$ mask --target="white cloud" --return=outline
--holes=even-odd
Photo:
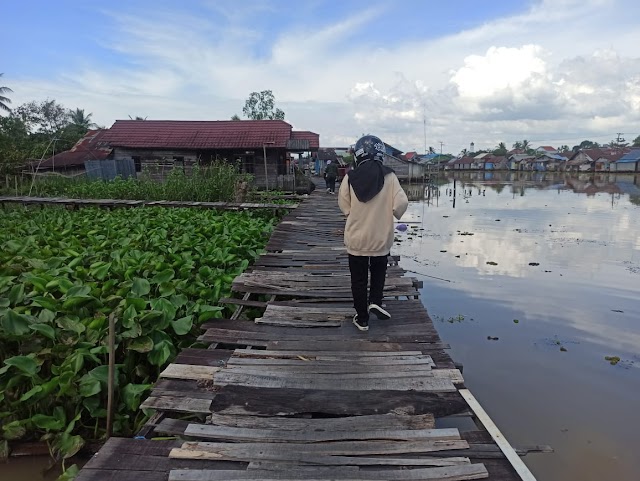
[[[629,132],[640,120],[640,61],[635,46],[640,44],[640,32],[631,20],[640,9],[632,0],[544,0],[521,14],[494,20],[471,29],[436,38],[421,38],[421,32],[406,33],[398,26],[398,40],[384,47],[372,48],[366,33],[384,17],[382,9],[374,5],[368,11],[356,11],[335,23],[316,20],[313,30],[304,24],[270,35],[253,27],[252,16],[273,12],[274,5],[265,1],[251,2],[238,9],[235,1],[204,3],[218,14],[216,19],[163,10],[142,15],[133,10],[109,13],[116,26],[110,37],[99,39],[100,45],[126,57],[128,66],[115,68],[88,58],[74,71],[62,73],[48,80],[22,79],[22,90],[13,97],[14,103],[51,96],[71,107],[79,106],[93,112],[97,122],[107,124],[131,114],[152,118],[223,119],[240,112],[250,91],[270,89],[294,126],[320,132],[322,145],[351,143],[363,132],[377,133],[406,151],[424,145],[423,114],[427,116],[427,145],[445,142],[445,149],[456,153],[474,140],[478,149],[524,138],[552,144],[576,144],[581,137],[607,142],[615,131]]]

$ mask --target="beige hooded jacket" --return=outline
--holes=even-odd
[[[395,174],[391,172],[384,177],[384,185],[379,193],[369,201],[364,203],[359,201],[348,181],[348,176],[344,178],[340,185],[338,202],[341,210],[347,218],[344,233],[344,242],[349,254],[357,256],[381,256],[389,254],[394,238],[394,217],[399,220],[405,212],[408,206],[408,199]]]

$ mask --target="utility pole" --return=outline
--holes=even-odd
[[[444,143],[441,141],[439,141],[440,145],[440,157],[438,163],[438,170],[439,172],[439,168],[442,161],[442,152]]]

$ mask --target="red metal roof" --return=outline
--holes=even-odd
[[[51,157],[40,163],[36,161],[32,164],[42,169],[57,167],[84,166],[85,160],[101,160],[105,159],[110,155],[112,150],[104,140],[106,129],[101,129],[97,130],[89,130],[85,136],[76,143],[70,150],[62,152]]]
[[[309,140],[309,147],[312,149],[319,149],[319,134],[309,131],[291,131],[291,140]]]
[[[114,147],[161,149],[179,148],[186,149],[221,149],[244,148],[261,148],[266,144],[272,147],[280,147],[285,148],[292,135],[292,126],[283,120],[266,120],[212,121],[118,120],[108,131],[104,138]]]

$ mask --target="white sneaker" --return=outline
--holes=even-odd
[[[330,189],[328,187],[326,190],[327,193],[330,193]]]
[[[360,320],[358,319],[358,315],[356,314],[353,319],[353,324],[361,331],[368,331],[369,327],[368,322],[368,320]]]
[[[372,313],[380,320],[387,320],[391,318],[391,317],[390,313],[378,305],[371,303],[368,308],[370,313]]]

